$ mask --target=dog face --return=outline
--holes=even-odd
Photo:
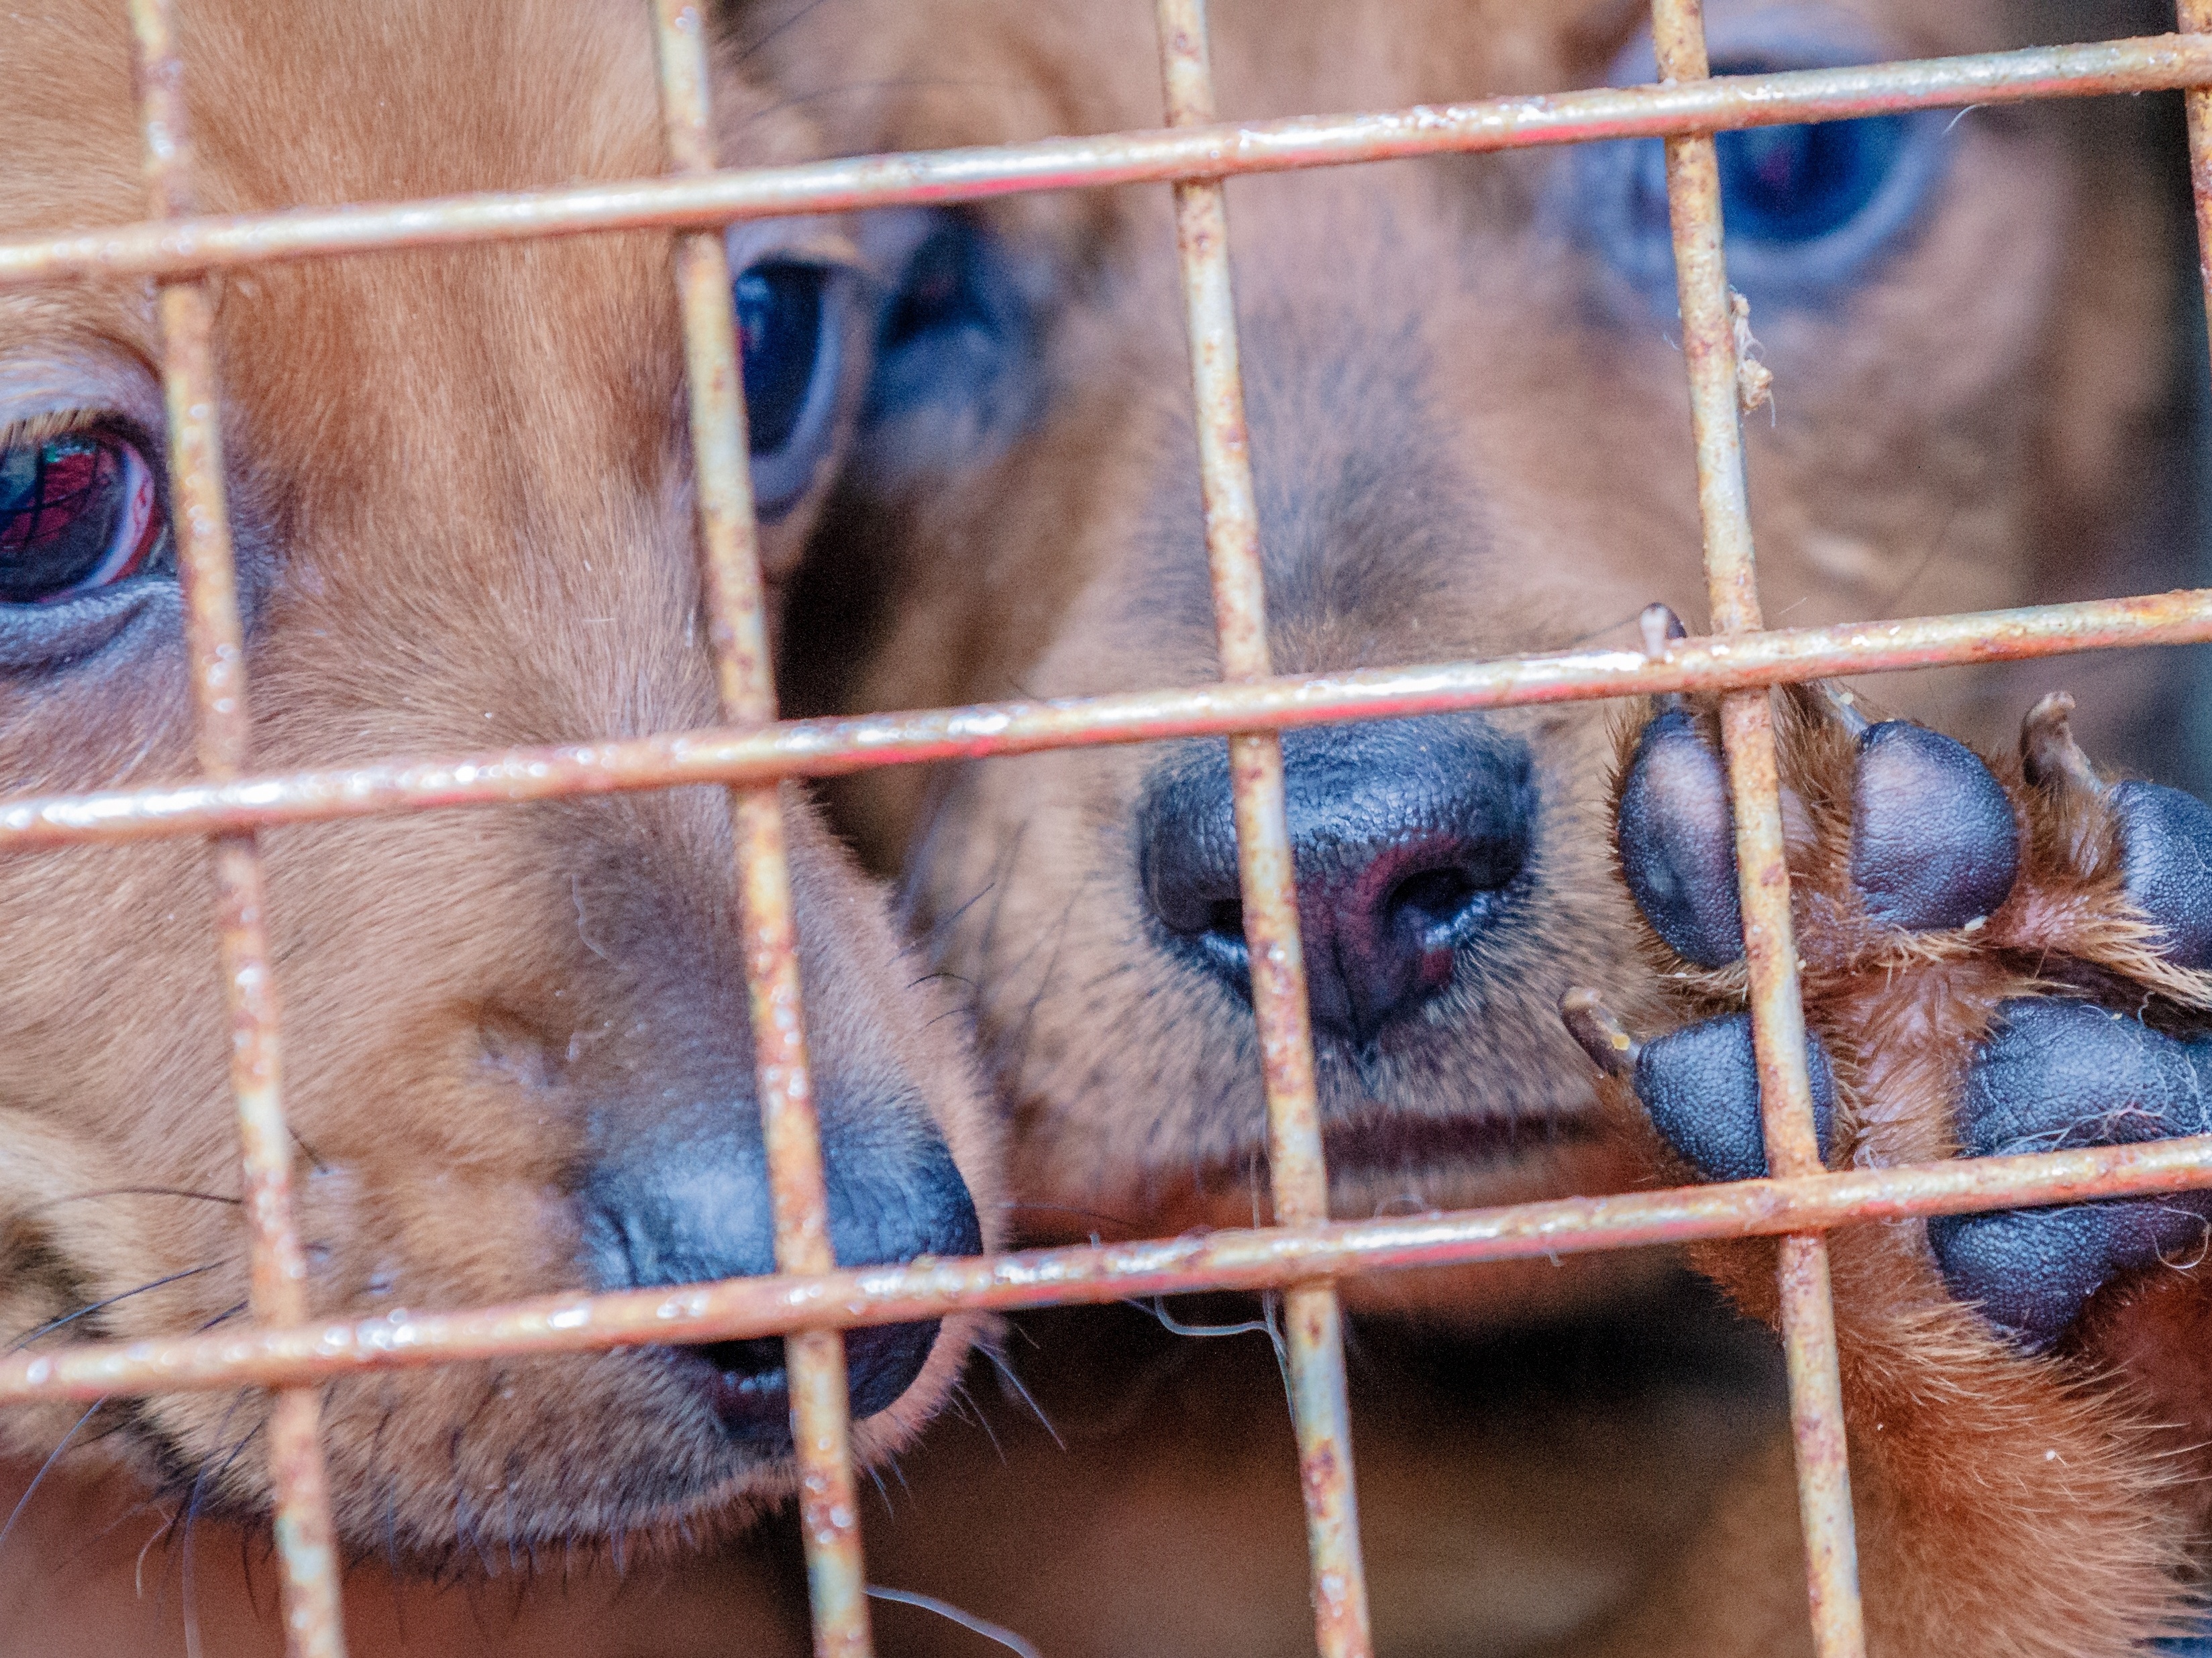
[[[669,238],[637,235],[297,264],[222,279],[218,343],[258,766],[280,768],[399,751],[450,752],[712,724]],[[264,841],[289,1118],[301,1144],[297,1211],[317,1315],[477,1303],[561,1289],[646,1286],[772,1271],[771,1227],[752,1074],[726,798],[711,790],[273,832]],[[244,1314],[247,1266],[204,848],[167,845],[12,857],[0,864],[0,908],[17,965],[0,998],[0,1326],[50,1341],[191,1331]],[[223,211],[633,177],[665,167],[647,15],[616,1],[321,8],[309,26],[252,3],[181,7],[202,209]],[[141,284],[93,284],[1,298],[0,770],[14,790],[122,785],[190,774],[194,737],[167,513],[152,293]],[[325,1434],[346,1541],[434,1561],[462,1539],[538,1542],[702,1529],[786,1487],[789,1442],[778,1341],[465,1367],[334,1384]],[[847,1264],[977,1249],[995,1212],[992,1135],[945,1009],[901,954],[881,902],[797,796],[786,803],[836,1250]],[[858,347],[837,226],[801,222],[730,233],[770,564],[797,548],[857,393]],[[0,222],[16,236],[143,215],[123,15],[90,0],[13,21],[0,39],[13,158],[0,185]],[[100,1455],[190,1491],[193,1511],[252,1512],[264,1500],[259,1395],[208,1395],[104,1407]],[[942,1398],[973,1329],[960,1321],[854,1338],[849,1357],[863,1453],[895,1444]],[[726,159],[790,160],[812,140],[726,66],[717,91]],[[40,1455],[64,1438],[75,1411],[0,1418],[13,1452]]]
[[[1494,656],[1633,636],[1632,619],[1654,598],[1701,617],[1700,540],[1659,147],[1651,142],[1232,180],[1227,188],[1274,660],[1281,672]],[[2161,385],[2165,228],[2136,147],[2084,143],[2080,123],[2127,118],[2039,107],[1743,133],[1720,140],[1732,272],[1774,378],[1774,407],[1747,422],[1766,615],[1780,624],[1990,607],[2151,577],[2119,570],[2122,456]],[[1020,200],[959,217],[886,219],[871,231],[908,273],[884,318],[862,438],[822,545],[818,591],[842,639],[869,602],[876,617],[836,695],[870,708],[1202,683],[1217,675],[1168,192],[1150,189]],[[1289,735],[1286,784],[1337,1213],[1598,1190],[1620,1176],[1557,1005],[1576,982],[1641,996],[1601,809],[1609,714],[1587,704]],[[842,807],[886,860],[902,850],[951,972],[972,984],[1016,1137],[1015,1184],[1041,1231],[1252,1218],[1264,1115],[1237,900],[1224,744],[1215,742],[988,762],[933,782],[884,773],[848,787]],[[1149,7],[944,3],[810,12],[772,48],[849,80],[820,103],[841,149],[899,149],[1150,125],[1160,113]],[[1431,102],[1655,77],[1639,7],[1590,3],[1267,5],[1223,0],[1211,19],[1221,108],[1237,118]],[[1808,67],[2020,45],[2029,25],[2008,7],[1712,5],[1709,33],[1720,72]],[[1990,687],[1960,673],[1910,687],[1912,706],[1971,728]]]

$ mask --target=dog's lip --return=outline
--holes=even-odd
[[[1528,1157],[1599,1139],[1603,1130],[1595,1112],[1582,1108],[1535,1114],[1430,1115],[1401,1111],[1376,1112],[1324,1125],[1322,1150],[1332,1176],[1434,1175],[1455,1169],[1493,1169]]]

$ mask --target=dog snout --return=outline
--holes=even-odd
[[[1451,981],[1462,950],[1500,919],[1528,865],[1537,807],[1532,762],[1527,745],[1473,718],[1388,721],[1354,729],[1292,733],[1285,739],[1286,812],[1295,865],[1312,1017],[1318,1029],[1364,1045],[1441,992]],[[1232,802],[1225,746],[1214,745],[1157,774],[1139,805],[1139,861],[1145,894],[1172,948],[1249,996],[1249,975],[1238,884]]]
[[[688,1112],[602,1154],[585,1184],[584,1266],[594,1288],[607,1290],[674,1286],[775,1271],[774,1215],[757,1110],[750,1097]],[[892,1264],[926,1255],[967,1255],[981,1253],[978,1212],[950,1151],[918,1102],[831,1102],[823,1114],[823,1149],[832,1250],[840,1266]],[[772,1337],[667,1350],[676,1373],[699,1393],[730,1437],[765,1453],[787,1451],[791,1442],[782,1339]],[[861,1418],[893,1405],[924,1370],[939,1327],[936,1321],[855,1329],[846,1340],[852,1414]]]

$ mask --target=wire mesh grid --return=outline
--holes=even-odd
[[[1848,69],[1711,78],[1698,0],[1653,0],[1661,85],[1237,125],[1216,120],[1201,0],[1157,0],[1168,127],[1154,131],[745,171],[717,171],[709,136],[704,23],[696,0],[653,0],[670,173],[619,185],[197,219],[171,0],[131,0],[150,216],[116,229],[0,245],[0,287],[105,273],[158,281],[171,477],[198,726],[199,778],[173,786],[0,801],[0,850],[203,835],[211,845],[252,1258],[252,1325],[171,1339],[68,1346],[0,1360],[0,1405],[258,1385],[276,1390],[269,1444],[288,1646],[300,1658],[342,1653],[337,1570],[319,1436],[317,1384],[344,1372],[639,1344],[785,1337],[817,1652],[870,1650],[841,1332],[863,1325],[1209,1289],[1284,1289],[1319,1649],[1332,1658],[1370,1652],[1334,1279],[1346,1274],[1752,1235],[1780,1235],[1781,1303],[1816,1649],[1827,1658],[1864,1649],[1824,1230],[1837,1224],[2212,1185],[2212,1138],[1826,1174],[1815,1147],[1768,687],[1832,675],[2212,640],[2212,591],[1790,631],[1762,628],[1746,495],[1714,132],[1727,129],[2055,96],[2184,88],[2200,241],[2212,244],[2212,0],[2181,0],[2176,35]],[[219,453],[210,273],[270,260],[646,228],[675,231],[704,564],[724,726],[642,738],[252,775],[244,659]],[[351,1322],[307,1319],[255,832],[274,824],[705,783],[727,786],[775,1227],[775,1276]],[[723,228],[735,220],[1137,181],[1173,185],[1223,681],[1203,687],[842,720],[775,721]],[[1221,180],[1241,173],[1638,136],[1663,137],[1713,634],[1607,650],[1290,678],[1271,677]],[[776,782],[883,765],[1205,734],[1230,738],[1244,911],[1264,1067],[1276,1225],[1165,1239],[838,1271],[830,1254]],[[1721,693],[1770,1179],[1354,1224],[1328,1220],[1279,733],[1316,723],[1692,689]]]

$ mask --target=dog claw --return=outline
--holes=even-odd
[[[2020,748],[2025,776],[2031,784],[2050,790],[2081,789],[2093,795],[2103,793],[2103,785],[2071,732],[2069,717],[2076,704],[2069,694],[2057,690],[2039,699],[2023,719]]]
[[[1677,614],[1664,603],[1655,603],[1646,606],[1638,618],[1644,655],[1649,662],[1662,663],[1668,659],[1670,643],[1687,637],[1686,629]],[[1657,694],[1653,699],[1654,706],[1662,712],[1686,708],[1686,699],[1677,691]]]
[[[1562,998],[1559,1011],[1569,1031],[1602,1072],[1618,1078],[1632,1075],[1643,1048],[1595,990],[1579,987],[1568,990]]]
[[[1687,638],[1686,629],[1677,614],[1663,603],[1655,603],[1644,607],[1638,621],[1647,659],[1656,662],[1665,660],[1670,641]]]

